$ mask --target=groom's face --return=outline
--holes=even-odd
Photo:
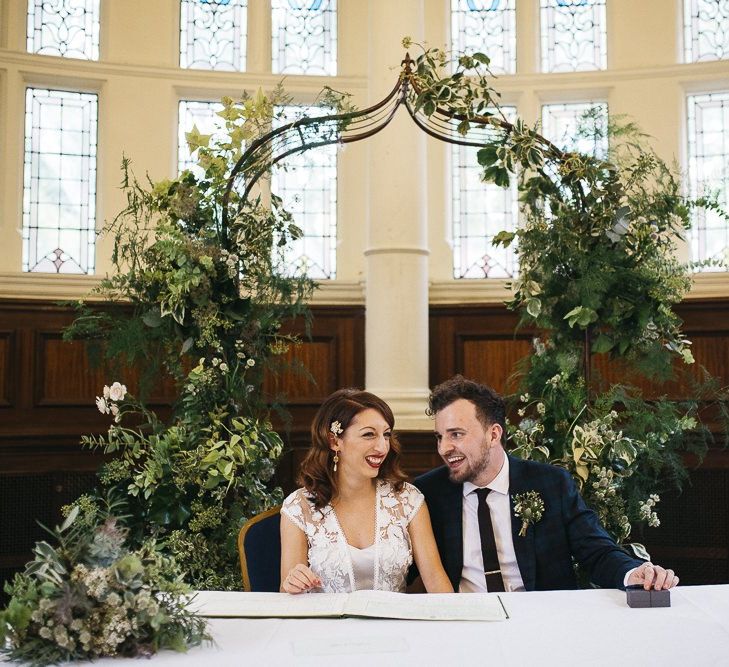
[[[448,467],[450,480],[457,483],[468,481],[480,486],[487,484],[495,475],[491,469],[494,463],[492,453],[495,444],[500,443],[501,427],[495,424],[485,426],[478,418],[475,406],[471,401],[460,398],[435,414],[435,432],[439,454]]]

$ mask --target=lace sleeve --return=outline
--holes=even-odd
[[[303,493],[303,489],[300,489],[290,494],[284,501],[281,508],[281,513],[289,519],[301,530],[306,533],[305,516],[305,505],[307,501]]]
[[[422,505],[424,500],[424,495],[414,486],[406,482],[403,486],[400,497],[403,507],[403,514],[405,519],[406,525],[410,523],[417,513]]]

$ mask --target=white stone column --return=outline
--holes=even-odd
[[[365,253],[366,285],[366,387],[389,403],[395,412],[397,428],[417,430],[433,428],[424,413],[428,392],[428,260],[426,202],[426,135],[415,126],[403,106],[387,128],[368,141],[369,210]],[[404,52],[400,41],[407,35],[420,42],[424,33],[424,0],[377,0],[369,3],[369,66],[370,104],[382,99],[395,84]]]

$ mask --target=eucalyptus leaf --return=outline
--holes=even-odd
[[[542,304],[539,298],[533,297],[526,300],[526,310],[529,315],[535,319],[539,317],[542,308]]]
[[[189,351],[192,347],[194,343],[194,339],[192,337],[188,337],[183,343],[182,348],[181,346],[180,354],[183,355]]]
[[[70,511],[68,515],[62,524],[59,529],[60,532],[65,532],[76,520],[79,514],[80,509],[78,505],[74,505]]]
[[[151,328],[159,327],[162,323],[162,318],[159,307],[156,307],[146,312],[141,318],[145,325]]]

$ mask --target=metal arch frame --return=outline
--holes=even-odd
[[[253,141],[236,163],[230,174],[223,197],[221,228],[222,236],[226,237],[229,221],[229,204],[237,183],[241,178],[245,178],[243,191],[240,197],[239,212],[246,203],[253,187],[270,168],[290,155],[327,145],[352,143],[366,139],[380,132],[391,122],[399,107],[403,105],[418,128],[435,139],[456,145],[482,147],[487,141],[486,135],[481,142],[459,134],[450,122],[466,120],[465,117],[438,106],[433,116],[427,116],[415,108],[415,100],[420,92],[413,70],[414,61],[406,54],[398,80],[388,95],[376,104],[358,111],[324,116],[302,118],[279,127]],[[507,134],[514,128],[511,123],[495,116],[478,115],[467,120],[476,127],[472,134],[479,130],[486,132],[490,129]],[[542,137],[544,144],[557,157],[563,156],[562,151]],[[307,130],[311,140],[307,141]]]

